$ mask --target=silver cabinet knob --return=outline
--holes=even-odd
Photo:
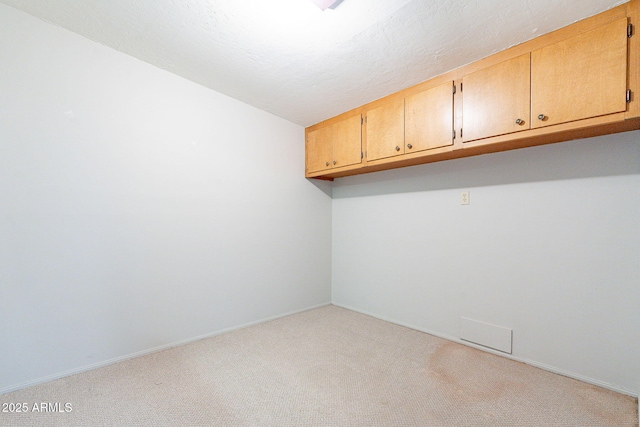
[[[410,149],[412,149],[412,144],[407,144],[407,148]]]
[[[400,151],[400,147],[398,146],[396,146],[395,149],[396,151]]]
[[[517,119],[515,123],[519,125],[523,124],[525,122],[521,119]]]
[[[545,115],[544,114],[540,114],[539,116],[538,114],[538,118],[539,120],[543,120],[545,119]]]
[[[333,164],[334,165],[338,164],[337,163],[334,159]]]
[[[328,162],[326,162],[326,166],[329,166],[330,163]]]

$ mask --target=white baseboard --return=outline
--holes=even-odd
[[[440,333],[375,314],[344,304],[339,304],[334,302],[333,305],[373,317],[382,320],[422,332],[431,335],[490,353],[513,360],[551,372],[610,390],[633,397],[638,398],[638,393],[633,391],[612,385],[608,383],[551,366],[532,360],[511,355],[479,345],[474,344],[449,335]]]
[[[254,321],[236,326],[194,337],[179,341],[166,344],[149,349],[99,362],[59,373],[2,388],[0,388],[0,395],[55,380],[91,370],[103,367],[134,358],[198,341],[204,339],[241,329],[256,325],[303,312],[326,306],[331,305],[331,302],[325,303],[290,312],[285,313]]]

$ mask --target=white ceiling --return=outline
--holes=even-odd
[[[304,126],[310,125],[511,46],[626,2],[622,0],[341,0],[335,8],[322,11],[309,0],[0,0],[4,3],[210,88]]]

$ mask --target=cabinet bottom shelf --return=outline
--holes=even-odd
[[[604,116],[532,130],[467,142],[456,142],[451,146],[390,158],[367,162],[366,158],[362,164],[305,175],[308,178],[326,180],[410,166],[510,150],[605,135],[640,129],[640,117],[625,119],[625,113],[618,113]]]

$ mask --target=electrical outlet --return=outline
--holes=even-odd
[[[468,205],[470,201],[470,196],[469,191],[465,191],[461,193],[461,202],[460,200],[461,205]]]

